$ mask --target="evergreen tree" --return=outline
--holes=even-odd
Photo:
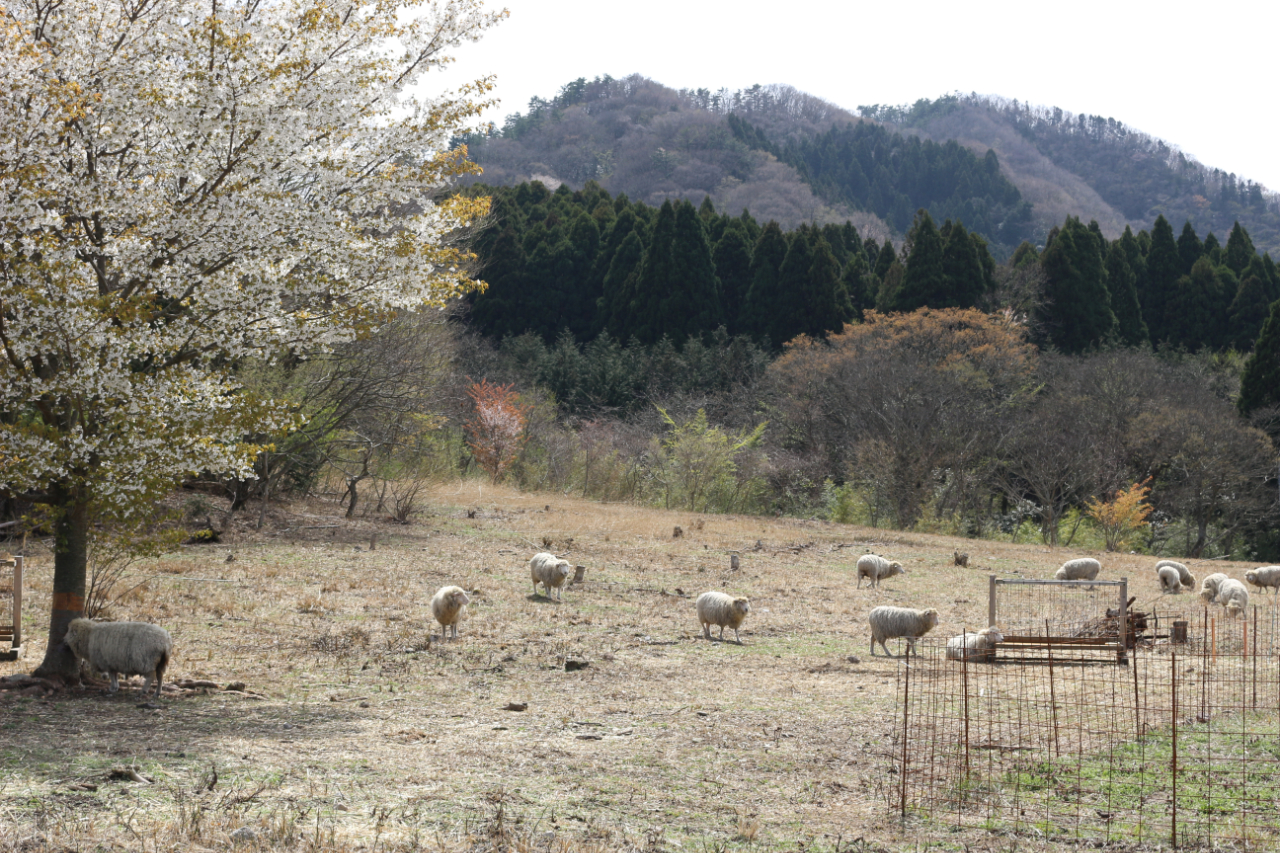
[[[636,299],[638,274],[644,255],[644,246],[638,231],[634,229],[628,232],[616,252],[602,283],[602,324],[617,339],[631,338],[635,334],[633,319],[633,303]]]
[[[1029,241],[1023,241],[1015,250],[1009,262],[1013,268],[1018,269],[1039,262],[1039,254],[1034,246]]]
[[[712,257],[716,275],[721,284],[721,294],[726,323],[731,334],[737,334],[740,326],[739,319],[751,281],[751,258],[750,247],[742,226],[736,220],[727,227],[722,238],[715,246]]]
[[[1255,275],[1246,275],[1241,281],[1228,312],[1230,336],[1228,341],[1229,345],[1242,352],[1251,349],[1269,312],[1269,306],[1262,280]]]
[[[1230,234],[1225,249],[1223,261],[1228,268],[1238,275],[1241,275],[1253,257],[1256,251],[1248,234],[1238,221],[1236,221]]]
[[[706,225],[717,216],[715,208],[710,198],[710,195],[705,195],[698,209],[698,214]]]
[[[1262,256],[1263,267],[1268,280],[1266,287],[1267,296],[1270,301],[1274,301],[1280,298],[1280,271],[1268,252]]]
[[[676,227],[676,212],[671,200],[666,200],[661,207],[654,222],[652,234],[638,273],[627,324],[629,332],[646,344],[653,344],[663,336],[665,320],[661,315],[661,306],[669,300],[671,292],[679,286],[680,272],[675,264],[673,255]]]
[[[1245,363],[1241,379],[1240,394],[1237,403],[1238,409],[1242,415],[1247,416],[1258,410],[1280,405],[1280,301],[1272,303],[1269,314],[1258,335],[1251,355]]]
[[[818,235],[812,249],[812,261],[807,274],[806,288],[810,297],[805,307],[805,327],[801,330],[812,338],[833,331],[840,331],[853,316],[853,309],[849,295],[841,280],[841,269],[833,252],[823,236]]]
[[[959,222],[950,223],[950,228],[944,227],[945,235],[942,257],[947,297],[943,303],[932,307],[954,307],[967,308],[976,305],[988,289],[987,274],[972,236]],[[985,251],[985,240],[982,247]]]
[[[1193,265],[1202,256],[1204,249],[1191,223],[1187,221],[1177,241],[1178,250],[1182,265],[1182,274],[1189,274]]]
[[[1041,310],[1041,316],[1053,344],[1065,353],[1078,353],[1101,344],[1114,332],[1116,321],[1110,302],[1101,255],[1094,236],[1075,217],[1071,217],[1041,255],[1041,266],[1046,278],[1046,304]]]
[[[782,296],[775,308],[766,332],[771,341],[781,344],[808,330],[811,324],[809,315],[814,309],[815,293],[809,280],[809,273],[813,263],[813,253],[807,229],[798,228],[791,236],[787,252],[779,271],[779,286]]]
[[[564,250],[566,254],[560,261],[561,281],[565,296],[558,325],[569,328],[577,340],[588,340],[596,334],[598,302],[602,294],[602,284],[593,277],[594,265],[600,243],[600,232],[594,219],[580,209],[570,225]]]
[[[828,223],[821,228],[821,236],[826,242],[837,262],[842,267],[847,262],[848,258],[843,228],[833,223]],[[856,245],[860,246],[860,242]]]
[[[1167,314],[1166,305],[1181,275],[1182,261],[1168,221],[1160,214],[1153,225],[1150,248],[1146,256],[1146,274],[1145,288],[1139,290],[1139,298],[1152,342],[1158,343],[1169,339],[1169,332],[1165,326]]]
[[[891,307],[897,304],[905,275],[905,269],[899,261],[894,259],[885,272],[882,281],[880,279],[875,302],[876,309],[883,314],[896,309]]]
[[[1130,267],[1122,240],[1118,240],[1108,248],[1105,264],[1112,308],[1117,320],[1117,331],[1122,342],[1128,346],[1139,346],[1148,340],[1148,330],[1141,313],[1136,287],[1137,276]]]
[[[923,307],[950,307],[951,296],[944,268],[943,247],[942,239],[929,213],[923,209],[918,211],[911,230],[906,237],[910,248],[901,287],[890,310],[908,312]]]
[[[876,283],[872,276],[864,253],[855,251],[841,273],[841,283],[849,300],[852,320],[862,321],[865,310],[875,307]]]
[[[1214,234],[1211,232],[1207,234],[1203,244],[1203,256],[1208,257],[1215,266],[1222,265],[1222,249],[1218,240]]]
[[[1165,307],[1166,314],[1162,326],[1166,334],[1166,342],[1193,351],[1212,345],[1219,332],[1217,327],[1218,315],[1215,311],[1219,298],[1220,282],[1208,258],[1201,258],[1194,264],[1190,273],[1177,279]]]
[[[484,291],[475,295],[471,311],[471,320],[483,334],[496,338],[524,332],[523,301],[530,296],[525,278],[526,261],[522,246],[514,227],[509,225],[499,231],[496,239],[483,255],[483,267],[481,275],[488,285]]]
[[[887,238],[877,254],[873,269],[873,274],[878,280],[883,281],[885,275],[892,264],[898,261],[896,252],[890,240]]]
[[[781,311],[785,296],[780,283],[780,270],[788,250],[786,239],[777,223],[770,220],[764,227],[753,249],[751,267],[751,282],[740,318],[740,324],[742,331],[758,339],[768,336],[774,315]],[[770,337],[770,343],[775,346],[781,346],[782,340]]]
[[[690,202],[682,201],[676,207],[676,226],[672,252],[675,269],[679,271],[679,277],[671,289],[666,303],[660,307],[665,323],[663,330],[680,346],[689,336],[698,336],[704,331],[711,331],[725,323],[720,290],[703,220]]]

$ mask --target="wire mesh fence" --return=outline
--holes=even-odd
[[[1254,605],[1245,618],[1224,619],[1218,608],[1198,606],[1190,596],[1146,614],[1148,629],[1139,634],[1122,667],[1112,655],[1089,660],[1059,655],[1062,648],[1047,643],[1040,658],[1007,655],[999,646],[993,661],[947,660],[943,640],[919,643],[920,654],[898,670],[899,712],[894,740],[902,817],[1046,838],[1166,845],[1182,849],[1228,845],[1268,851],[1280,847],[1280,656],[1276,652],[1276,635]]]

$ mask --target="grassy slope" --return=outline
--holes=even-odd
[[[781,519],[691,515],[508,491],[466,482],[437,490],[431,515],[407,527],[341,519],[332,504],[295,505],[260,534],[243,527],[226,544],[194,547],[138,570],[149,581],[115,608],[115,617],[157,621],[172,631],[178,651],[170,677],[247,682],[250,694],[196,691],[164,699],[161,710],[142,708],[136,688],[111,697],[92,689],[49,698],[0,696],[0,847],[40,832],[50,847],[106,842],[187,849],[223,845],[231,829],[252,825],[268,845],[330,850],[437,838],[440,847],[466,847],[501,825],[531,844],[571,839],[604,847],[691,849],[756,846],[832,849],[840,838],[867,838],[888,849],[916,849],[891,818],[888,741],[899,662],[868,656],[865,613],[879,602],[939,608],[941,637],[983,623],[988,571],[1042,577],[1077,552]],[[693,614],[692,598],[705,589],[724,589],[753,599],[741,645],[704,641]],[[562,604],[532,595],[525,563],[546,537],[551,549],[588,568],[586,585],[566,591]],[[478,591],[458,640],[441,644],[426,602],[446,582]],[[854,589],[853,562],[866,549],[889,555],[909,569],[876,592]],[[27,632],[38,636],[46,622],[52,560],[38,553],[31,561]],[[1141,603],[1156,595],[1148,558],[1101,554],[1105,577],[1130,576]],[[154,785],[106,781],[107,771],[135,764]],[[939,850],[996,841],[943,833]],[[36,640],[24,665],[0,664],[0,676],[27,669],[44,654]],[[951,565],[956,546],[972,553],[971,569]],[[566,656],[591,660],[585,671],[564,672]],[[220,778],[213,790],[195,793],[213,766]],[[742,569],[728,570],[730,549],[742,550]],[[524,713],[502,710],[509,702],[528,702]]]

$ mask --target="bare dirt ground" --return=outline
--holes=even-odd
[[[337,506],[319,501],[275,507],[260,532],[245,518],[221,540],[138,566],[120,588],[141,584],[110,610],[113,617],[158,622],[173,634],[176,652],[169,679],[244,685],[238,690],[190,687],[148,704],[139,679],[113,696],[94,686],[46,696],[0,691],[0,850],[225,849],[239,842],[261,849],[623,849],[984,850],[1045,849],[1026,840],[899,825],[889,743],[899,661],[869,656],[866,613],[882,602],[940,609],[939,637],[983,625],[988,575],[1045,577],[1070,556],[1098,556],[1108,580],[1127,575],[1141,602],[1156,596],[1152,558],[959,539],[808,521],[666,512],[464,483],[439,487],[414,524],[343,519]],[[0,666],[0,676],[31,670],[43,656],[52,565],[49,553],[35,551],[28,563],[27,658]],[[695,595],[712,588],[752,598],[741,644],[703,640],[692,606]],[[556,600],[533,594],[526,561],[544,548],[586,567],[586,579]],[[463,586],[473,599],[457,640],[442,641],[428,605],[434,590],[449,583]],[[909,570],[875,590],[855,589],[855,560],[868,550],[897,559]],[[956,547],[971,554],[969,569],[952,565]],[[1218,569],[1242,577],[1244,564],[1219,564]],[[565,671],[568,659],[588,661],[584,669]]]

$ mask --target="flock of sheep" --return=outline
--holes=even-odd
[[[173,649],[170,635],[160,626],[136,622],[94,622],[85,618],[71,621],[64,643],[77,658],[86,662],[91,670],[109,675],[112,693],[118,689],[117,674],[146,676],[144,692],[153,689],[157,697]],[[893,657],[885,644],[888,639],[904,638],[908,645],[907,656],[915,650],[915,642],[938,625],[938,610],[883,605],[873,608],[867,616],[871,631],[871,655],[876,655],[875,647],[878,642],[887,656]],[[711,626],[720,627],[719,638],[723,641],[725,628],[733,629],[736,642],[742,644],[738,631],[750,610],[750,600],[710,590],[698,596],[694,606],[705,638],[711,639]],[[1229,616],[1243,616],[1250,596],[1244,583],[1217,572],[1203,579],[1199,594],[1205,604],[1221,604]],[[948,639],[945,657],[954,660],[987,660],[993,658],[995,646],[1004,640],[996,625]],[[535,596],[540,584],[548,598],[554,589],[558,601],[573,567],[569,562],[546,552],[536,554],[528,563]],[[454,638],[470,599],[463,588],[451,585],[440,588],[431,599],[432,615],[442,628],[442,639],[449,630]],[[874,589],[885,579],[907,572],[901,563],[868,553],[857,560],[857,588],[865,577]],[[1155,566],[1161,594],[1175,594],[1195,586],[1196,579],[1184,564],[1162,559]],[[1053,574],[1056,581],[1095,580],[1102,566],[1093,557],[1067,561]],[[1280,566],[1268,566],[1247,571],[1244,578],[1255,587],[1280,592]]]
[[[871,654],[876,655],[875,647],[878,642],[888,656],[892,656],[884,642],[889,639],[904,638],[908,643],[907,656],[915,650],[915,641],[934,628],[938,622],[938,612],[932,608],[924,610],[894,606],[878,606],[869,612],[868,619],[871,631]],[[1199,595],[1206,605],[1220,603],[1228,616],[1243,617],[1248,606],[1249,592],[1244,583],[1220,572],[1204,578]],[[996,625],[979,631],[950,638],[946,646],[946,658],[953,660],[973,659],[986,660],[993,658],[996,645],[1004,640]],[[1159,560],[1155,567],[1161,594],[1177,594],[1185,588],[1194,588],[1196,579],[1184,564],[1170,560]],[[858,587],[864,577],[870,578],[873,587],[882,579],[907,571],[900,564],[875,555],[866,555],[858,560]],[[1101,569],[1101,563],[1093,558],[1080,558],[1066,561],[1053,575],[1057,581],[1094,581]],[[1280,594],[1280,566],[1267,566],[1247,571],[1244,577],[1248,583],[1260,589],[1269,588]]]

